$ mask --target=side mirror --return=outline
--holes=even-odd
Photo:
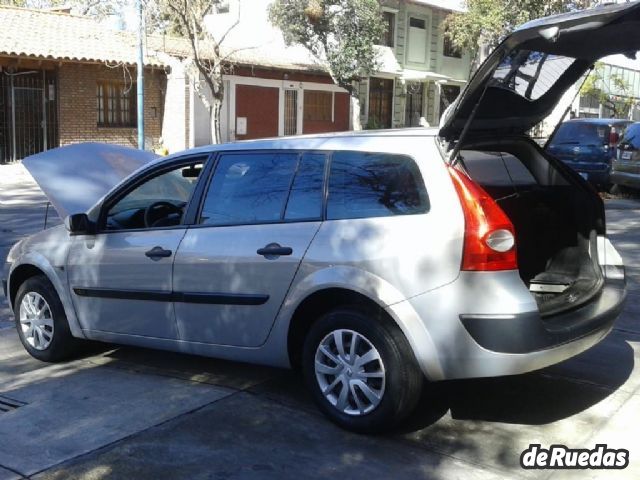
[[[95,233],[95,224],[88,217],[86,213],[80,213],[69,215],[65,220],[65,225],[68,231],[74,234],[90,234],[90,235]]]

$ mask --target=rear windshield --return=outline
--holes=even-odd
[[[637,149],[640,149],[640,122],[632,125],[627,129],[621,142],[623,144],[628,144],[632,146]]]
[[[553,145],[569,144],[582,145],[597,145],[608,144],[610,129],[607,125],[601,125],[586,123],[579,123],[565,123],[560,126],[552,142]]]
[[[511,90],[529,100],[536,100],[549,91],[567,69],[575,62],[573,58],[526,50],[521,50],[513,52],[504,59],[495,71],[491,85]]]

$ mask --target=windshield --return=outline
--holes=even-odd
[[[577,145],[601,145],[609,143],[609,136],[610,128],[606,125],[600,125],[594,124],[573,122],[575,123],[563,123],[560,127],[552,142],[552,145],[572,144]]]

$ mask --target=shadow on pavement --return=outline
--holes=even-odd
[[[409,432],[423,429],[436,422],[450,410],[452,418],[525,425],[543,425],[573,416],[597,404],[616,391],[630,378],[634,367],[634,350],[627,342],[626,336],[614,330],[601,344],[569,360],[536,372],[515,376],[449,381],[430,384],[426,388],[416,413],[400,428],[399,432]],[[635,336],[632,341],[638,341],[640,336]]]

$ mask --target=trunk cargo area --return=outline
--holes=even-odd
[[[460,162],[469,175],[491,195],[511,220],[515,228],[518,263],[521,277],[535,298],[542,316],[547,317],[582,305],[599,292],[603,284],[603,277],[597,254],[597,236],[604,233],[604,206],[596,192],[560,162],[549,158],[532,140],[517,137],[498,141],[467,142],[460,154]]]

